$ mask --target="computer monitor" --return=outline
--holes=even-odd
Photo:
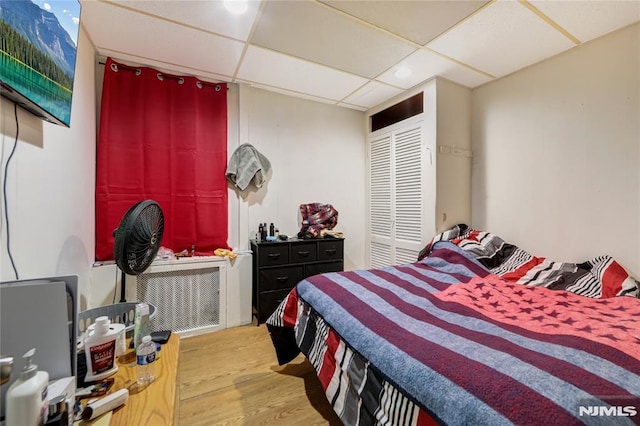
[[[32,362],[38,365],[38,371],[47,371],[50,381],[64,377],[75,376],[77,371],[77,343],[78,291],[78,276],[73,275],[13,281],[0,282],[0,355],[13,357],[13,365],[10,381],[1,387],[0,419],[4,419],[4,412],[6,393],[12,382],[18,378],[24,364],[22,357],[31,348],[37,349]]]

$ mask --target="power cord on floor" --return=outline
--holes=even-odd
[[[7,195],[7,183],[8,171],[11,160],[16,150],[19,136],[19,124],[17,110],[17,103],[14,103],[14,111],[16,126],[16,134],[14,144],[5,166],[3,185],[3,198],[5,214],[6,232],[6,241],[7,251],[16,279],[19,280],[19,275],[11,252],[10,243],[10,226],[8,210]]]

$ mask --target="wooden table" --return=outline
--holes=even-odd
[[[168,342],[162,346],[159,359],[153,363],[154,367],[155,380],[147,386],[141,386],[136,383],[136,372],[135,355],[132,349],[128,350],[125,354],[118,358],[118,364],[119,368],[114,378],[113,392],[129,386],[129,398],[125,405],[120,407],[113,412],[110,425],[171,425],[178,424],[178,404],[179,400],[178,387],[178,369],[180,336],[173,332]]]

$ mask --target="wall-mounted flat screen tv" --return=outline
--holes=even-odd
[[[58,0],[0,0],[0,93],[40,118],[53,123],[66,126],[70,126],[71,107],[77,48],[77,39],[79,30],[80,4],[77,0],[66,1]]]

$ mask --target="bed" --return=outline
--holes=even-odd
[[[469,425],[531,424],[542,425],[595,424],[639,424],[640,416],[640,308],[638,282],[607,256],[579,264],[558,263],[531,256],[491,234],[474,231],[462,225],[437,236],[429,243],[416,263],[378,269],[321,274],[305,279],[296,286],[266,322],[280,363],[291,362],[301,351],[314,366],[327,398],[345,425],[417,425],[438,424]],[[586,298],[582,291],[600,295]]]

